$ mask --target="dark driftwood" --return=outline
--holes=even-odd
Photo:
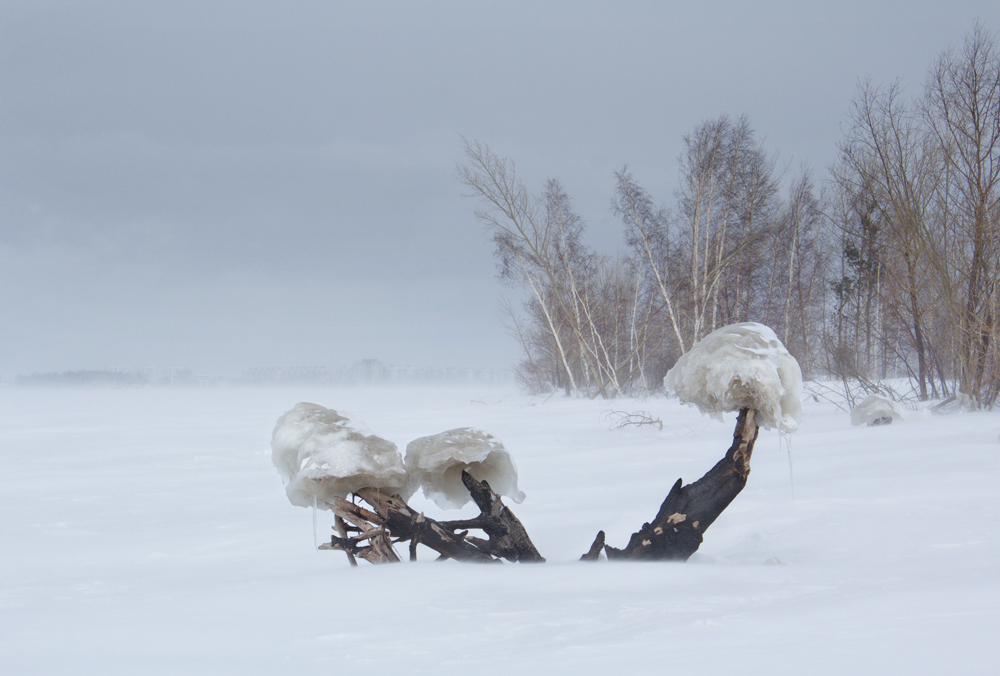
[[[699,480],[685,486],[680,479],[674,484],[652,522],[643,524],[642,528],[632,535],[627,545],[622,550],[604,544],[604,531],[600,532],[583,560],[596,560],[602,546],[609,560],[686,560],[700,547],[704,532],[743,489],[750,471],[749,463],[759,429],[755,423],[755,410],[742,408],[738,417],[732,445],[723,458]]]
[[[338,513],[335,517],[335,527],[341,539],[347,539],[347,532],[346,525],[343,518]],[[355,567],[358,565],[356,560],[355,553],[349,549],[345,549],[349,561],[351,566]]]
[[[455,559],[460,561],[495,562],[504,559],[520,562],[545,562],[534,546],[523,525],[485,481],[477,481],[464,471],[461,478],[482,513],[474,519],[438,522],[415,511],[401,497],[365,487],[355,494],[371,506],[371,510],[344,499],[335,498],[328,504],[336,515],[338,534],[320,548],[344,551],[351,557],[363,558],[373,563],[395,562],[400,560],[391,546],[393,542],[409,541],[410,560],[415,562],[418,543],[438,552],[440,559]],[[705,531],[744,488],[750,471],[749,463],[758,431],[754,409],[742,409],[738,417],[732,445],[723,458],[699,480],[686,486],[679,478],[669,492],[652,522],[643,524],[622,550],[606,544],[604,531],[600,531],[589,551],[580,558],[585,561],[596,561],[603,550],[609,560],[686,560],[699,548]],[[489,539],[469,536],[469,529],[481,529]],[[349,530],[357,535],[347,536]]]
[[[593,544],[588,552],[581,556],[581,561],[594,561],[598,560],[601,552],[605,546],[605,533],[603,530],[598,532]]]
[[[465,523],[461,522],[449,522],[441,525],[462,528],[480,528],[490,537],[484,548],[493,556],[516,562],[544,562],[545,560],[534,546],[521,522],[490,487],[487,481],[478,482],[467,472],[463,471],[462,480],[482,514],[478,518]]]
[[[388,532],[377,519],[376,515],[342,498],[334,497],[329,504],[335,513],[336,526],[339,536],[331,536],[331,542],[321,545],[319,549],[331,549],[345,551],[352,566],[357,566],[355,557],[359,557],[374,563],[398,562],[399,559],[392,547]],[[347,537],[348,530],[356,532],[356,536]],[[351,523],[352,527],[346,526],[345,521]],[[376,520],[369,519],[376,516]]]
[[[478,562],[494,562],[501,558],[519,562],[543,562],[544,558],[538,552],[520,521],[503,503],[486,481],[477,481],[464,471],[461,478],[481,512],[477,518],[460,521],[438,522],[417,512],[398,496],[390,496],[370,488],[361,489],[355,494],[371,506],[372,511],[341,498],[335,498],[328,503],[336,515],[339,535],[320,548],[345,551],[349,557],[361,557],[373,563],[395,562],[400,560],[391,547],[390,535],[396,542],[409,541],[410,561],[416,561],[417,544],[422,544],[439,553],[439,558]],[[482,529],[489,539],[468,536],[468,529]],[[341,520],[351,523],[357,535],[348,538]]]
[[[364,488],[356,494],[370,504],[383,524],[397,541],[415,540],[439,553],[442,557],[455,559],[460,561],[491,562],[495,558],[466,539],[467,532],[458,533],[442,524],[415,511],[398,496],[388,496],[374,489]],[[415,545],[410,551],[415,559]]]

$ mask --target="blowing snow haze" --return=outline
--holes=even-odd
[[[807,163],[821,172],[832,162],[858,78],[901,82],[916,93],[929,62],[981,20],[993,31],[1000,27],[995,1],[953,3],[840,3],[819,9],[796,3],[706,3],[680,9],[661,3],[610,4],[536,3],[244,3],[2,2],[0,15],[0,379],[23,373],[118,366],[183,365],[201,372],[231,374],[252,366],[345,365],[370,356],[392,364],[505,367],[519,360],[519,347],[505,330],[491,249],[454,174],[465,136],[517,160],[519,172],[533,190],[549,176],[560,178],[599,250],[614,253],[622,234],[609,207],[616,170],[626,164],[653,194],[667,197],[675,190],[681,137],[701,121],[723,114],[747,115],[785,167]]]

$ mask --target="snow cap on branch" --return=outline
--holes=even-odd
[[[425,496],[443,508],[459,508],[470,500],[469,492],[462,482],[461,476],[462,470],[468,470],[471,476],[479,481],[486,480],[497,494],[507,496],[517,503],[521,503],[526,495],[517,489],[517,471],[512,459],[499,440],[485,432],[472,428],[458,428],[412,441],[407,446],[405,464],[410,476],[412,493],[421,486]]]
[[[681,357],[664,378],[664,387],[677,395],[682,402],[698,408],[704,413],[720,419],[722,413],[747,408],[755,409],[757,425],[767,428],[779,427],[789,431],[797,430],[801,417],[802,376],[799,365],[770,328],[760,323],[740,323],[722,327],[703,338]]]
[[[272,460],[286,484],[286,492],[291,503],[298,506],[312,506],[315,501],[321,508],[333,496],[343,497],[362,488],[375,488],[387,493],[401,493],[405,499],[409,497],[406,470],[395,444],[372,434],[364,425],[350,414],[333,410],[312,403],[300,403],[279,418],[272,434]]]

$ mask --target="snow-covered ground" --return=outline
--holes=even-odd
[[[670,399],[599,401],[536,397],[489,389],[33,390],[0,390],[0,672],[6,674],[572,673],[781,674],[996,674],[1000,602],[1000,413],[937,415],[910,412],[905,422],[881,427],[853,427],[848,413],[806,397],[801,428],[792,438],[793,475],[778,432],[762,430],[755,449],[749,485],[706,534],[701,550],[686,564],[578,563],[600,528],[615,547],[652,516],[675,479],[695,480],[720,458],[732,439],[734,413],[720,423]],[[342,553],[315,550],[312,511],[290,505],[268,447],[276,418],[301,400],[350,411],[402,450],[412,439],[463,426],[480,427],[499,438],[516,461],[525,501],[514,509],[548,564],[485,566],[437,563],[426,549],[419,563],[350,569]],[[663,421],[663,430],[648,426],[612,430],[613,412],[645,410]],[[473,515],[473,506],[448,514],[418,493],[410,502],[431,516]],[[331,513],[318,513],[319,538],[330,532]]]

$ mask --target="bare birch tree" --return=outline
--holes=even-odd
[[[562,371],[557,374],[557,382],[569,392],[578,390],[578,385],[567,354],[566,332],[561,325],[561,309],[566,305],[558,278],[560,236],[552,227],[552,221],[541,209],[539,203],[517,176],[513,161],[496,155],[486,146],[478,142],[465,142],[467,163],[458,167],[458,178],[484,206],[476,212],[477,218],[484,224],[494,244],[501,280],[518,285],[530,291],[531,301],[542,318],[553,343]]]
[[[598,256],[583,243],[584,221],[572,210],[569,198],[557,180],[549,179],[541,195],[532,195],[517,177],[512,161],[495,155],[487,146],[477,143],[466,143],[467,163],[458,168],[458,178],[484,206],[475,213],[493,240],[501,279],[529,292],[522,317],[509,303],[511,326],[527,355],[518,373],[523,383],[534,389],[544,389],[547,383],[571,393],[583,393],[593,396],[618,396],[645,386],[643,363],[649,331],[650,312],[639,304],[641,296],[638,277],[627,260]]]
[[[938,59],[929,76],[923,110],[927,124],[940,150],[948,180],[943,190],[945,226],[955,245],[952,249],[956,274],[956,318],[959,329],[958,374],[962,392],[971,397],[977,406],[992,406],[1000,393],[1000,361],[998,353],[998,259],[1000,255],[1000,54],[995,37],[978,22],[959,51],[949,50]]]

